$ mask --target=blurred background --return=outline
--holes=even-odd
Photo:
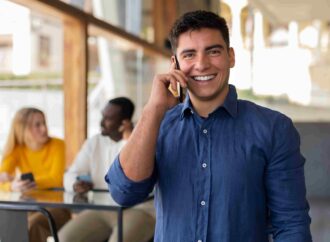
[[[138,118],[148,98],[154,73],[167,71],[170,63],[170,51],[166,40],[169,29],[177,17],[188,10],[203,9],[210,10],[219,14],[227,20],[230,28],[231,44],[236,54],[236,65],[231,73],[230,82],[237,87],[240,98],[249,100],[284,113],[293,120],[301,136],[303,153],[306,158],[306,179],[308,196],[312,203],[314,241],[330,241],[330,180],[328,176],[330,167],[330,0],[223,0],[219,1],[209,0],[200,1],[194,0],[45,0],[0,0],[0,157],[8,133],[11,120],[14,114],[21,106],[36,106],[46,112],[50,135],[65,139],[67,146],[67,160],[69,164],[85,138],[99,132],[100,112],[108,99],[118,96],[128,96],[134,101],[137,107],[134,120]]]

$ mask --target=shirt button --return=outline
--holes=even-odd
[[[206,168],[207,166],[206,162],[205,164],[204,162],[202,165],[203,168]]]
[[[201,201],[201,205],[203,206],[207,203],[205,201]]]
[[[207,132],[207,129],[204,129],[203,132],[205,134],[207,134],[208,130]]]

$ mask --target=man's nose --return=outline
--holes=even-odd
[[[206,69],[210,67],[210,62],[208,57],[206,56],[208,55],[200,54],[202,55],[198,55],[196,59],[195,65],[194,65],[196,70],[200,71],[204,71]]]

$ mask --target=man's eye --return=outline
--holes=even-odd
[[[192,53],[186,53],[188,54],[184,54],[183,57],[185,59],[189,59],[193,58],[194,54]]]
[[[209,52],[208,53],[213,56],[220,55],[221,53],[221,51],[217,49],[212,49],[214,50],[209,50]]]

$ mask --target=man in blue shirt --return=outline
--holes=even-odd
[[[174,24],[170,36],[173,52],[171,68],[168,73],[155,75],[149,100],[144,109],[142,115],[128,142],[110,169],[106,177],[112,197],[123,205],[131,205],[143,201],[155,186],[156,226],[155,241],[160,242],[266,242],[271,233],[275,242],[312,242],[309,226],[311,221],[308,213],[309,207],[305,197],[304,167],[304,159],[301,154],[299,136],[290,119],[282,114],[257,105],[248,101],[238,100],[235,87],[228,84],[230,70],[235,64],[234,50],[230,47],[228,30],[225,20],[213,13],[204,11],[193,11],[185,14]],[[174,94],[178,92],[177,83],[188,90],[186,99],[180,105]],[[180,66],[180,70],[175,68],[175,56]]]

